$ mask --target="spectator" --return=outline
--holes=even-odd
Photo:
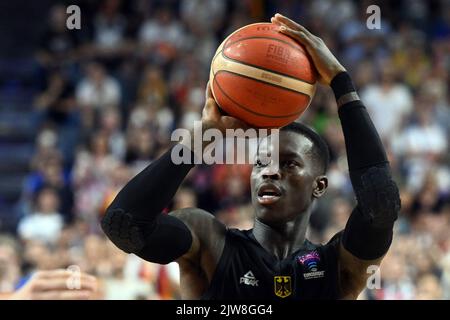
[[[163,64],[175,57],[177,50],[182,49],[184,33],[182,27],[178,21],[174,19],[171,11],[166,7],[162,7],[157,10],[154,17],[150,18],[143,22],[138,33],[138,38],[143,51],[142,54],[152,58],[156,63]]]
[[[442,289],[439,280],[436,276],[430,274],[426,274],[418,279],[417,284],[417,291],[415,299],[420,300],[438,300],[442,299]]]
[[[110,153],[108,141],[108,137],[103,132],[98,132],[96,135],[92,136],[90,145],[88,149],[80,150],[77,155],[73,171],[73,179],[75,195],[76,209],[76,214],[84,217],[92,221],[96,221],[105,196],[105,193],[108,188],[112,173],[117,167],[119,163]]]
[[[148,103],[157,106],[165,106],[167,102],[168,93],[168,89],[159,68],[154,66],[150,66],[144,71],[144,75],[138,90],[138,101],[145,104]]]
[[[66,6],[59,4],[52,7],[50,11],[50,17],[48,25],[40,41],[39,50],[37,54],[37,59],[46,69],[50,69],[54,67],[58,67],[72,63],[77,58],[79,49],[80,41],[79,34],[73,30],[69,30],[66,26],[66,20],[67,16],[66,11]]]
[[[97,63],[92,63],[86,66],[86,76],[78,85],[76,89],[76,94],[77,100],[81,107],[83,107],[85,112],[96,110],[100,110],[106,107],[115,107],[119,105],[121,94],[120,87],[117,81],[113,78],[107,75],[104,67]]]
[[[44,188],[38,193],[36,203],[36,210],[31,214],[21,219],[18,226],[18,232],[21,238],[25,240],[38,240],[46,243],[53,244],[58,240],[64,223],[61,215],[58,211],[59,201],[57,192],[53,189],[49,188]]]
[[[418,102],[416,108],[416,122],[406,127],[394,146],[394,150],[405,158],[404,162],[408,180],[407,182],[409,187],[416,190],[423,180],[425,176],[427,168],[437,164],[447,151],[447,143],[446,134],[443,128],[433,118],[433,111],[429,105]]]
[[[396,135],[403,124],[407,115],[412,111],[413,103],[412,97],[408,88],[403,84],[397,82],[391,66],[386,63],[381,71],[381,79],[379,83],[371,85],[365,88],[361,94],[361,98],[365,103],[375,125],[382,139],[388,142],[390,138]]]
[[[121,0],[103,0],[100,6],[98,14],[93,18],[93,45],[91,48],[90,53],[98,57],[111,66],[115,66],[122,56],[131,50],[131,46],[127,39],[128,25],[128,21],[120,12],[121,4]]]
[[[111,151],[112,156],[119,160],[123,160],[125,155],[126,147],[126,143],[125,138],[121,130],[122,126],[122,119],[117,109],[113,108],[109,108],[102,110],[100,117],[100,131],[106,135],[108,142],[108,146]]]

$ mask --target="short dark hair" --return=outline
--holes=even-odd
[[[312,150],[314,158],[318,160],[320,164],[320,170],[322,174],[325,174],[328,168],[330,155],[329,154],[329,149],[327,144],[323,138],[316,132],[311,128],[301,123],[297,122],[293,122],[286,126],[285,126],[280,129],[281,132],[293,132],[302,135],[310,140],[313,144],[313,150]]]

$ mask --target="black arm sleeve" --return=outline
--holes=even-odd
[[[181,220],[160,212],[167,206],[185,177],[193,166],[189,164],[174,164],[171,158],[172,148],[158,159],[153,162],[141,172],[128,182],[118,194],[106,211],[101,223],[103,231],[116,246],[128,253],[134,253],[146,260],[158,263],[168,263],[178,258],[188,251],[192,243],[192,236],[186,225]],[[184,148],[183,152],[192,152],[188,149]]]
[[[346,249],[358,258],[368,260],[377,259],[386,253],[392,241],[393,226],[400,209],[400,200],[397,186],[391,177],[390,168],[383,145],[365,107],[359,99],[340,105],[339,113],[345,140],[350,176],[358,203],[350,217],[343,234],[342,243]],[[344,72],[339,74],[332,80],[331,85],[337,100],[345,95],[355,91],[354,86],[348,73]]]

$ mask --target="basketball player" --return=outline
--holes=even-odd
[[[379,265],[391,244],[394,224],[400,208],[398,189],[391,177],[390,168],[383,146],[364,106],[358,97],[349,75],[320,38],[313,35],[302,26],[277,13],[272,19],[272,23],[277,24],[280,31],[304,45],[318,72],[321,82],[330,86],[335,94],[346,145],[350,177],[357,199],[357,203],[344,230],[338,233],[325,245],[314,245],[305,238],[312,204],[325,193],[328,183],[326,175],[328,160],[328,149],[321,137],[303,124],[291,124],[281,129],[279,145],[279,165],[257,159],[251,175],[252,202],[256,215],[254,228],[247,231],[229,229],[207,212],[197,208],[182,209],[166,214],[160,213],[168,204],[185,177],[194,165],[176,165],[172,163],[170,150],[136,176],[122,189],[108,209],[102,221],[103,230],[114,243],[125,252],[134,253],[148,261],[165,264],[176,260],[180,265],[182,298],[191,299],[356,299],[365,286],[370,273],[366,269],[371,265]],[[208,94],[202,117],[203,129],[214,127],[224,132],[226,128],[237,128],[244,125],[236,119],[221,115],[208,89]],[[271,151],[273,147],[266,139],[260,142],[259,150]],[[187,141],[184,151],[195,157],[186,146],[194,145]]]

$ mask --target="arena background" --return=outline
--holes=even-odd
[[[21,286],[33,271],[76,266],[98,277],[100,285],[99,299],[179,299],[177,264],[158,266],[121,252],[106,239],[99,227],[99,219],[108,203],[124,183],[167,148],[172,130],[188,126],[200,117],[211,57],[221,40],[232,31],[246,24],[268,20],[274,13],[279,12],[299,21],[324,40],[350,72],[384,142],[397,181],[401,189],[402,213],[396,225],[393,245],[381,268],[381,289],[365,290],[360,299],[450,299],[450,176],[448,142],[450,123],[449,77],[450,63],[450,0],[379,1],[321,0],[310,1],[216,0],[121,1],[117,0],[87,1],[67,2],[43,1],[1,1],[0,13],[0,292],[8,292]],[[330,189],[314,210],[309,236],[313,241],[324,242],[344,226],[353,205],[353,194],[347,171],[343,136],[337,117],[334,96],[329,88],[319,88],[312,104],[301,120],[315,128],[328,142],[331,150]],[[249,198],[249,166],[199,166],[193,170],[173,201],[172,208],[196,206],[209,210],[230,227],[251,228],[253,218]],[[66,6],[76,3],[81,9],[81,30],[67,30]],[[381,10],[381,29],[369,30],[366,25],[368,5],[377,4]]]

